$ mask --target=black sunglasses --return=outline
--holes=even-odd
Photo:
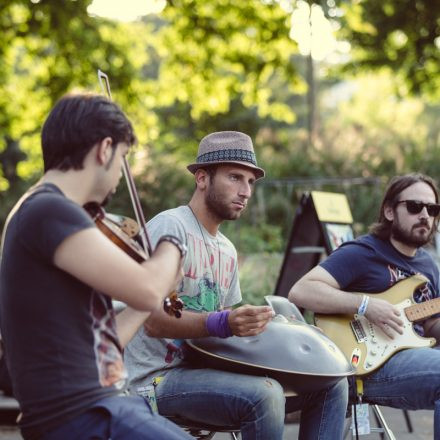
[[[412,200],[403,200],[396,202],[396,206],[401,203],[406,203],[407,212],[410,214],[418,214],[426,207],[428,215],[432,217],[437,217],[440,213],[440,204],[424,203],[420,201]]]

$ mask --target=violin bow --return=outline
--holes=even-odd
[[[141,233],[139,234],[142,244],[147,256],[151,256],[153,250],[146,227],[146,221],[142,209],[139,197],[135,185],[133,177],[129,168],[128,162],[125,156],[123,158],[123,173],[126,179],[127,185],[137,222],[139,225]],[[172,312],[176,318],[180,318],[184,304],[181,299],[178,298],[176,292],[174,292],[168,297],[164,299],[164,311],[169,314]],[[108,76],[98,68],[97,74],[100,85],[103,91],[111,101],[113,101]]]
[[[129,168],[127,159],[124,155],[123,160],[123,171],[126,181],[137,222],[141,230],[140,237],[144,249],[148,256],[150,256],[153,250],[151,244],[146,228],[146,221],[142,209],[139,197],[135,185],[133,177]],[[108,98],[113,102],[108,76],[98,68],[97,75],[98,73],[98,78],[102,91],[107,94]]]

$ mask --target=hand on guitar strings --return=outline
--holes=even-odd
[[[273,309],[269,306],[263,306],[243,305],[231,311],[228,321],[232,333],[237,336],[254,336],[264,331],[268,322],[270,321],[274,315]]]
[[[396,333],[403,334],[403,326],[404,322],[399,318],[400,314],[399,310],[393,305],[387,301],[382,299],[370,296],[370,298],[365,316],[368,320],[377,326],[388,336],[392,339],[394,339]]]

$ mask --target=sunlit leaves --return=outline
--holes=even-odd
[[[385,71],[380,74],[368,75],[353,79],[354,90],[351,98],[338,106],[338,113],[328,118],[325,124],[325,136],[327,153],[332,159],[343,158],[343,165],[340,171],[344,176],[354,172],[364,176],[375,175],[390,175],[423,169],[425,165],[424,157],[430,148],[426,141],[428,136],[429,124],[422,119],[426,111],[426,104],[418,98],[401,98],[395,93],[394,78]]]
[[[428,0],[363,0],[355,3],[350,1],[339,1],[344,12],[341,34],[360,50],[353,52],[353,62],[350,66],[354,69],[359,67],[374,68],[386,66],[391,70],[402,73],[408,85],[408,89],[415,93],[423,93],[436,101],[440,95],[440,52],[436,44],[436,40],[440,34],[440,2]]]
[[[272,103],[272,89],[268,86],[272,76],[281,75],[286,82],[295,75],[295,70],[290,61],[290,57],[297,51],[296,46],[288,37],[288,14],[276,3],[266,4],[258,2],[236,2],[229,0],[221,0],[214,2],[194,1],[174,1],[165,9],[164,16],[171,26],[164,26],[160,33],[162,38],[159,50],[162,60],[159,82],[161,89],[161,104],[166,105],[191,97],[191,113],[194,118],[198,118],[205,112],[211,114],[227,112],[233,98],[241,95],[245,105],[251,107],[255,106],[263,117],[269,113]],[[285,120],[293,120],[293,112],[287,107],[284,112],[277,112],[277,116]],[[180,83],[170,89],[169,85],[173,77],[178,78]]]

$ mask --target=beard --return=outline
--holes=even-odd
[[[205,202],[208,209],[210,213],[214,216],[221,222],[227,220],[235,220],[239,218],[241,214],[242,210],[235,210],[230,207],[226,197],[218,191],[216,191],[214,184],[211,184],[208,190],[205,198]]]
[[[435,232],[435,228],[433,224],[430,231],[426,234],[422,234],[416,230],[422,226],[429,228],[429,223],[426,221],[420,221],[412,227],[410,231],[403,229],[398,222],[393,222],[391,230],[391,234],[394,239],[408,246],[418,248],[423,246],[430,242]]]

